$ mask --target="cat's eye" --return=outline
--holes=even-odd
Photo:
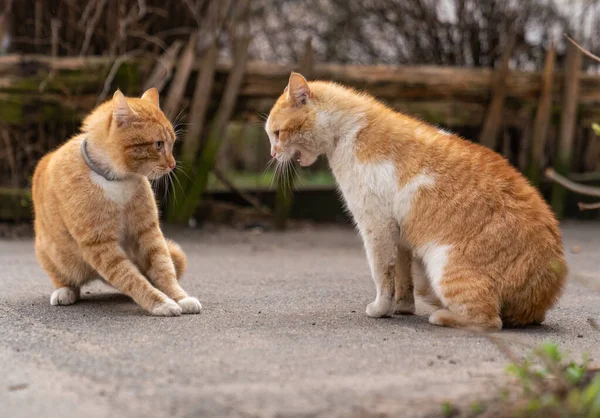
[[[279,138],[280,131],[278,130],[277,129],[274,133],[276,137],[276,139],[280,139]]]
[[[163,149],[164,145],[164,141],[156,141],[155,143],[154,141],[154,146],[157,151],[161,151]]]

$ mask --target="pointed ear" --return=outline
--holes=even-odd
[[[157,89],[153,87],[153,88],[148,89],[141,97],[143,99],[148,101],[152,103],[156,106],[159,107],[159,94]]]
[[[311,96],[311,92],[306,79],[302,75],[298,73],[292,72],[290,76],[288,86],[286,87],[287,91],[288,99],[296,105],[302,105],[306,104],[308,100]]]
[[[117,122],[117,126],[121,127],[130,123],[134,115],[133,111],[127,102],[125,97],[122,92],[118,89],[114,94],[112,99],[113,103],[113,119]]]

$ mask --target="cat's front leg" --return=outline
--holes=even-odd
[[[368,316],[377,318],[382,317],[391,316],[395,310],[394,295],[396,270],[397,250],[398,230],[395,224],[391,222],[365,222],[359,223],[359,228],[364,241],[366,252],[372,275],[376,288],[376,299],[367,306],[366,311]]]
[[[414,284],[411,270],[412,265],[412,252],[400,244],[398,247],[397,254],[395,280],[395,305],[394,314],[415,314]]]
[[[80,243],[84,260],[90,264],[106,281],[118,290],[133,298],[136,303],[154,315],[163,316],[179,316],[182,312],[181,307],[163,293],[151,285],[140,273],[137,267],[127,257],[120,245],[118,240],[101,236],[83,240]]]
[[[137,231],[136,232],[138,242],[137,257],[144,270],[146,275],[156,287],[178,303],[184,313],[195,314],[200,313],[202,308],[200,303],[197,298],[188,296],[179,283],[175,261],[180,265],[185,262],[183,251],[173,242],[167,242],[156,222],[149,225]]]

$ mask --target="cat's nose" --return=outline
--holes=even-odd
[[[171,160],[168,165],[169,165],[169,167],[171,170],[175,168],[176,166],[176,162],[173,158],[172,162]]]
[[[274,159],[275,158],[278,152],[278,150],[276,146],[271,146],[271,155]]]

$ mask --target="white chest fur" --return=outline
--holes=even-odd
[[[421,188],[434,186],[434,178],[425,171],[414,176],[401,187],[399,183],[395,165],[390,161],[383,161],[375,163],[361,163],[354,155],[353,151],[340,153],[330,160],[331,167],[348,206],[357,221],[363,216],[378,217],[380,221],[386,221],[392,216],[400,227],[404,220],[410,214],[415,196]]]
[[[92,171],[90,174],[92,182],[100,187],[103,191],[105,197],[111,201],[124,206],[133,196],[140,186],[140,179],[134,178],[115,181],[109,181]]]

